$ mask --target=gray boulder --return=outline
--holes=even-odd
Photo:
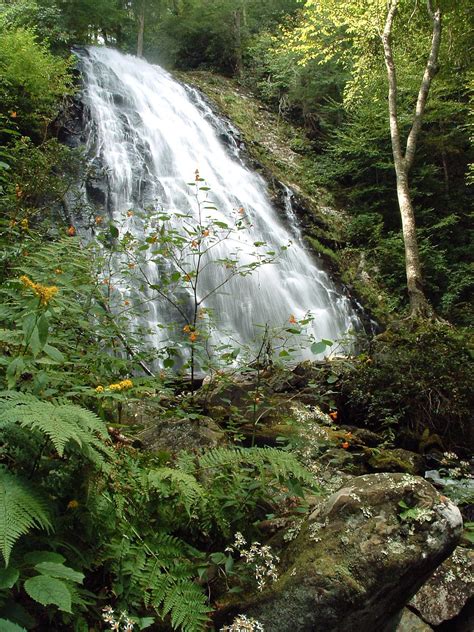
[[[261,592],[249,591],[245,597],[231,597],[218,615],[217,623],[229,623],[235,615],[242,612],[260,621],[267,632],[361,632],[394,632],[399,624],[402,609],[435,569],[451,554],[461,534],[462,524],[461,514],[455,505],[437,492],[433,486],[421,478],[406,474],[383,474],[362,475],[352,479],[314,511],[295,539],[280,552],[279,579]]]
[[[426,621],[435,626],[452,619],[459,614],[469,599],[474,599],[474,551],[461,547],[457,547],[453,554],[438,567],[430,578],[422,587],[411,600],[410,605],[416,609]]]

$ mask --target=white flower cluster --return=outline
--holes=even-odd
[[[107,606],[103,608],[102,620],[110,626],[110,630],[114,632],[133,632],[134,626],[133,622],[129,619],[127,613],[125,612],[120,613],[118,619],[115,618],[115,613],[111,606]]]
[[[257,582],[258,591],[262,591],[266,585],[268,580],[275,582],[278,578],[278,574],[276,565],[279,561],[279,557],[273,554],[269,545],[262,545],[258,542],[252,543],[249,549],[246,549],[247,542],[241,532],[236,532],[234,544],[225,549],[226,552],[232,552],[237,551],[246,563],[254,566],[255,577]]]
[[[264,628],[261,623],[254,619],[248,618],[244,615],[238,615],[230,626],[224,626],[220,632],[264,632]]]

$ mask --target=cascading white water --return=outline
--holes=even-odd
[[[316,339],[340,340],[351,328],[358,327],[359,321],[349,302],[306,250],[298,227],[294,223],[287,227],[271,203],[264,179],[244,166],[239,156],[237,146],[227,148],[218,135],[223,124],[197,93],[175,81],[166,71],[143,60],[102,47],[93,47],[79,55],[84,82],[84,101],[89,119],[88,155],[92,163],[100,163],[106,176],[106,197],[104,205],[111,218],[133,234],[138,235],[143,226],[136,218],[126,216],[129,209],[142,210],[155,206],[169,211],[196,212],[196,201],[187,183],[198,169],[211,189],[210,196],[219,220],[232,223],[237,208],[242,207],[251,222],[249,229],[238,234],[244,258],[255,242],[266,241],[269,249],[277,251],[291,239],[293,245],[283,252],[275,264],[262,266],[250,276],[233,278],[221,293],[214,294],[205,305],[213,310],[219,330],[231,332],[238,340],[249,341],[255,337],[255,324],[286,325],[291,315],[299,319],[309,312],[313,315],[312,332]],[[176,319],[176,313],[165,303],[157,301],[151,304],[144,316],[152,332],[152,342],[158,346],[162,334],[159,325]],[[215,253],[215,257],[224,258],[236,249],[232,240],[224,240]],[[203,296],[220,280],[209,271],[200,288]],[[156,284],[160,282],[157,268],[148,270]],[[287,214],[291,215],[291,193],[287,191]]]

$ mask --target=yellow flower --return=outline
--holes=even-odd
[[[79,502],[76,500],[74,499],[68,502],[67,509],[77,509],[79,505]]]
[[[133,383],[130,379],[126,379],[116,383],[110,384],[107,388],[107,390],[114,391],[120,391],[129,389],[133,387]]]
[[[100,385],[96,387],[95,390],[98,393],[102,393],[104,391],[104,387]]]
[[[22,229],[27,230],[29,227],[29,222],[27,218],[25,218],[20,221],[20,225]]]
[[[24,286],[32,290],[40,299],[40,303],[45,306],[49,304],[54,295],[58,292],[58,288],[55,286],[44,286],[38,283],[35,283],[25,275],[20,276],[20,280]]]

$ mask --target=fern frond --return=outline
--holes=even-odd
[[[162,614],[163,617],[170,613],[172,626],[174,630],[179,629],[183,632],[197,632],[204,629],[209,619],[210,610],[206,602],[205,596],[199,586],[189,581],[176,583],[168,592],[163,603]]]
[[[243,464],[252,465],[260,470],[269,469],[277,478],[281,477],[286,478],[293,477],[309,485],[314,485],[314,476],[299,463],[294,455],[276,448],[266,448],[216,448],[199,457],[198,461],[200,469],[217,469],[225,467],[237,467]]]
[[[205,496],[205,492],[203,488],[192,475],[170,468],[164,467],[159,469],[151,470],[148,474],[148,481],[149,485],[160,493],[164,498],[177,494],[180,499],[189,515],[193,507],[204,502]]]
[[[169,614],[174,631],[179,628],[181,632],[198,632],[207,629],[210,611],[206,597],[201,588],[189,578],[183,579],[176,578],[173,574],[162,573],[155,577],[154,584],[151,588],[151,602],[157,611],[163,619]]]
[[[63,456],[66,447],[71,441],[78,445],[83,455],[99,467],[105,466],[104,456],[108,454],[108,449],[101,441],[108,436],[104,423],[95,415],[91,412],[78,406],[69,404],[63,405],[56,405],[50,402],[42,401],[30,394],[13,391],[2,391],[0,395],[0,428],[14,424],[24,428],[36,429],[49,438],[59,455]]]
[[[39,493],[34,490],[30,484],[23,481],[5,470],[0,470],[0,550],[8,567],[11,551],[14,545],[19,538],[34,528],[50,530],[52,526],[46,502]]]

